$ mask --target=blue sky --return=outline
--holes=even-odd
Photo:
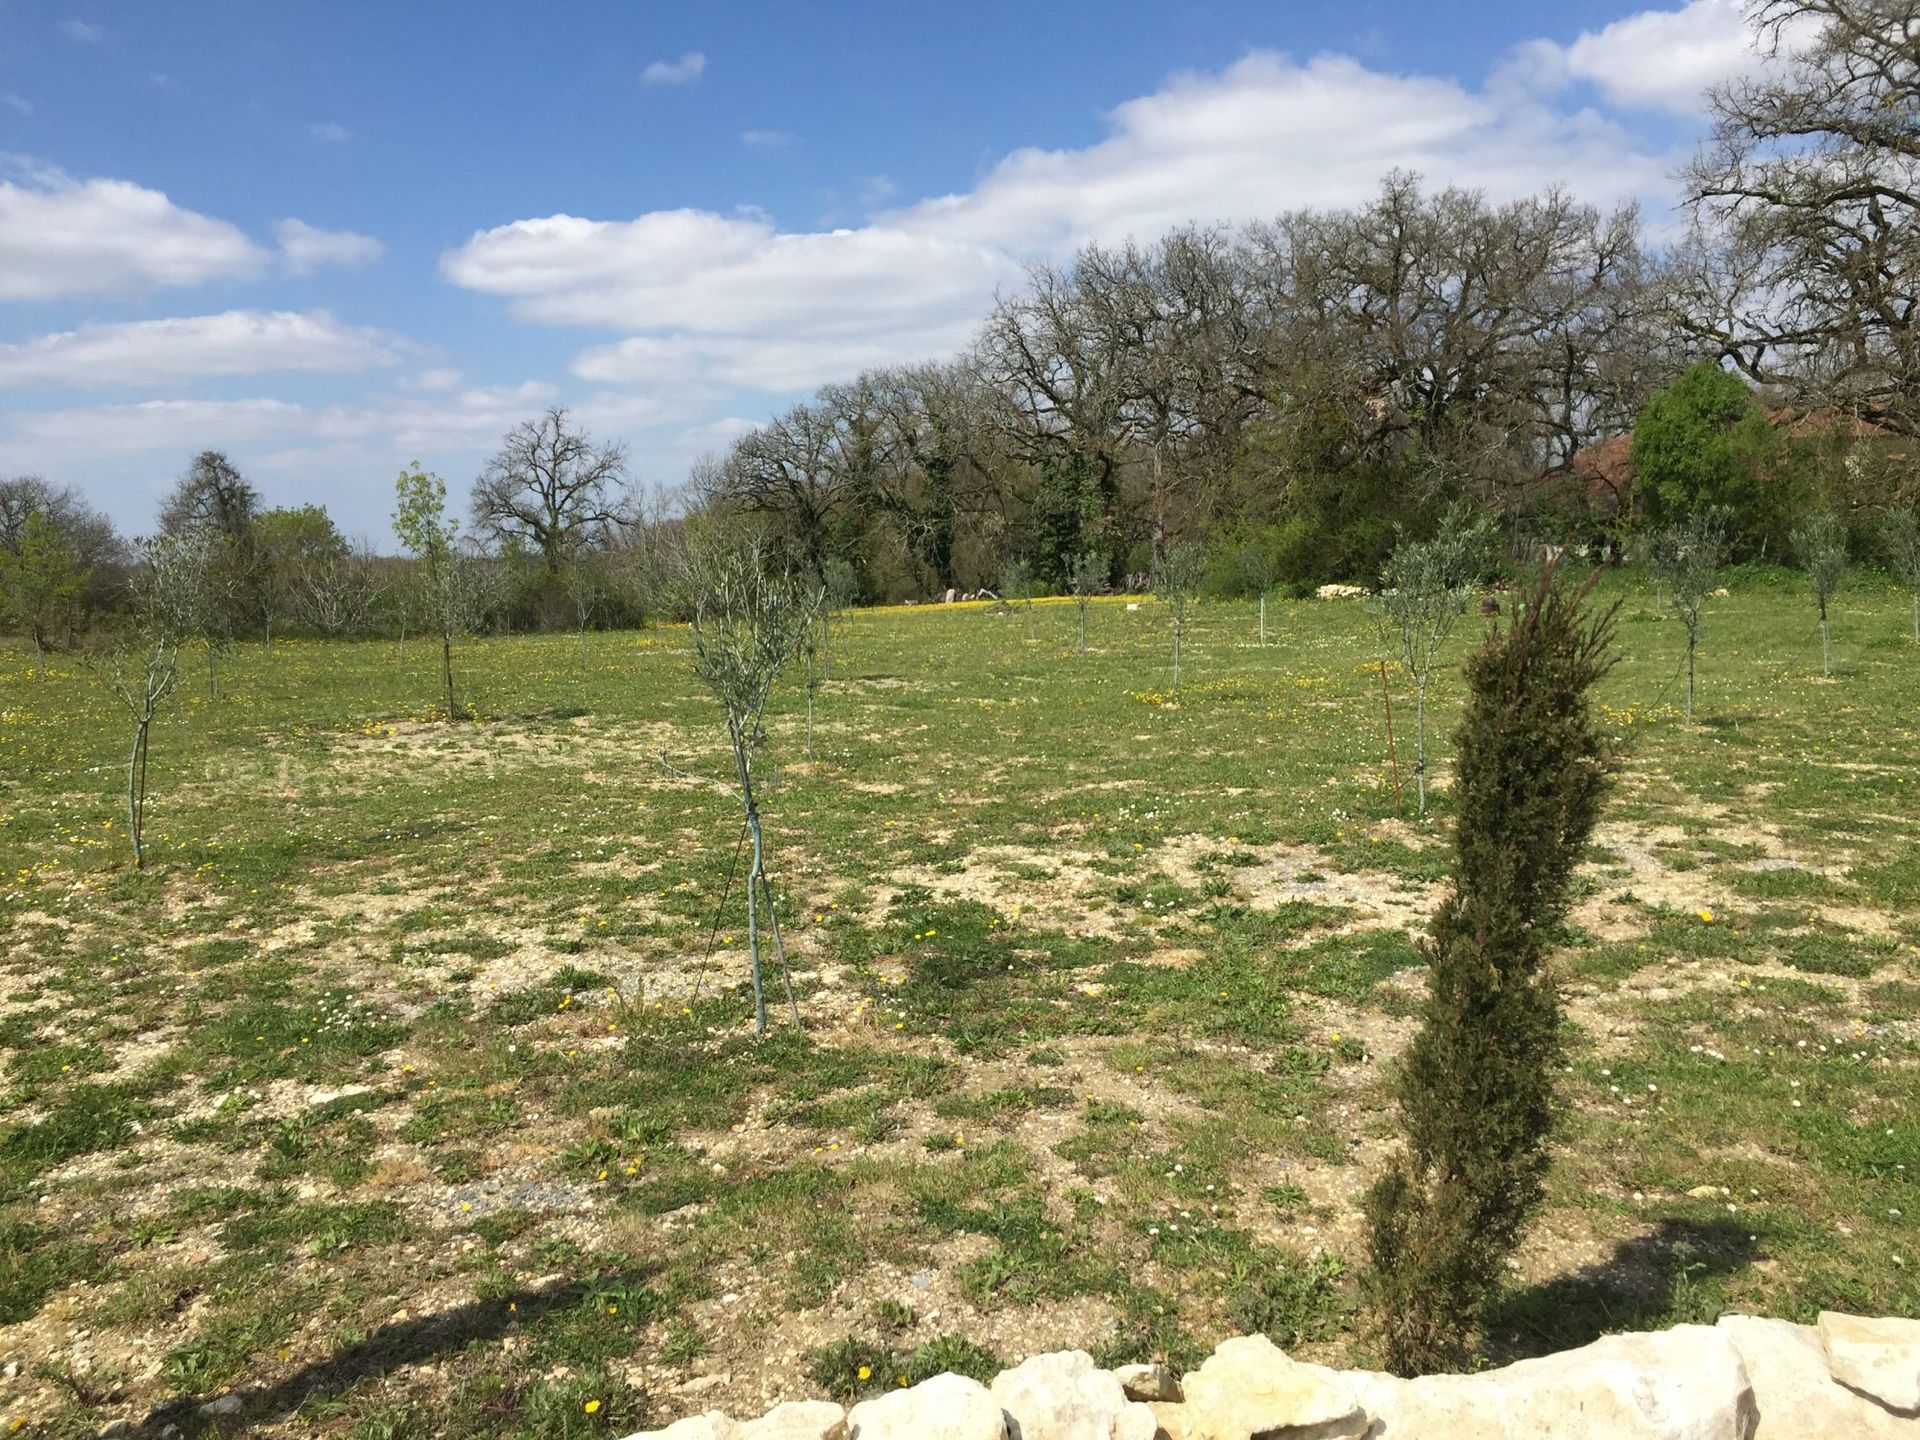
[[[1233,221],[1364,198],[1394,166],[1505,197],[1557,181],[1600,204],[1640,197],[1650,221],[1668,222],[1673,167],[1701,133],[1701,87],[1755,67],[1732,0],[1672,6],[1370,3],[748,4],[88,3],[0,0],[0,474],[28,471],[79,486],[132,533],[151,525],[158,498],[199,448],[225,448],[275,504],[323,500],[348,532],[384,542],[393,474],[416,458],[463,491],[504,430],[550,403],[569,403],[598,434],[628,441],[639,480],[668,487],[749,423],[862,366],[948,355],[1029,260],[1063,258],[1087,239],[1147,238],[1182,220]]]

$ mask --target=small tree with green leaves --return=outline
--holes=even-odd
[[[1882,523],[1880,538],[1882,548],[1891,569],[1910,597],[1913,637],[1920,644],[1920,507],[1906,505],[1891,509]]]
[[[796,1025],[799,1021],[766,864],[766,852],[753,763],[764,736],[762,719],[778,673],[804,648],[819,619],[820,588],[771,569],[761,548],[751,543],[720,548],[695,560],[691,577],[694,610],[689,632],[697,675],[712,690],[723,710],[751,852],[747,883],[748,942],[757,1031],[766,1033],[767,1014],[761,955],[763,914],[778,952],[787,998]]]
[[[1686,723],[1691,724],[1695,705],[1696,655],[1706,603],[1718,587],[1720,569],[1725,564],[1727,544],[1724,513],[1716,507],[1703,507],[1680,521],[1654,532],[1648,539],[1647,564],[1665,607],[1682,623],[1686,633]]]
[[[1569,906],[1571,880],[1598,816],[1612,757],[1588,710],[1588,692],[1611,666],[1615,610],[1591,616],[1584,605],[1594,582],[1569,590],[1549,566],[1466,663],[1469,703],[1456,735],[1458,810],[1451,891],[1441,902],[1422,946],[1430,980],[1421,1023],[1396,1076],[1395,1089],[1408,1134],[1406,1148],[1366,1195],[1371,1262],[1363,1282],[1389,1369],[1404,1375],[1455,1367],[1468,1355],[1483,1306],[1499,1285],[1524,1225],[1541,1201],[1554,1108],[1553,1077],[1561,1062],[1559,994],[1546,964],[1550,937]]]
[[[1177,697],[1180,687],[1181,665],[1185,636],[1204,575],[1206,562],[1204,550],[1197,542],[1183,541],[1162,547],[1154,565],[1151,578],[1154,594],[1168,606],[1173,635],[1172,670],[1172,691]]]
[[[1068,567],[1068,586],[1075,605],[1077,632],[1077,653],[1084,658],[1087,652],[1087,615],[1091,600],[1104,584],[1107,576],[1107,564],[1104,557],[1093,551],[1080,551],[1073,556]]]
[[[1796,557],[1812,583],[1818,611],[1822,645],[1823,675],[1831,675],[1829,605],[1845,577],[1848,567],[1848,536],[1844,524],[1831,512],[1817,512],[1792,531],[1791,542]]]
[[[1384,565],[1378,620],[1386,641],[1396,649],[1400,663],[1416,689],[1416,775],[1419,815],[1424,819],[1427,785],[1425,711],[1431,678],[1439,653],[1469,601],[1474,582],[1485,563],[1491,537],[1491,523],[1459,504],[1444,512],[1433,536],[1425,541],[1401,538]]]
[[[49,649],[56,628],[71,633],[72,616],[87,588],[91,572],[83,563],[76,547],[45,508],[36,508],[27,516],[15,547],[0,545],[0,618],[29,637],[37,655]]]
[[[415,558],[415,609],[422,627],[437,634],[440,639],[445,707],[449,723],[459,719],[451,667],[452,641],[475,630],[484,609],[484,578],[474,559],[461,551],[458,544],[459,521],[446,514],[446,486],[438,476],[421,470],[417,464],[397,477],[393,524],[397,537]]]

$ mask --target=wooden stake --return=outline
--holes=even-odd
[[[1396,815],[1404,815],[1403,797],[1392,723],[1390,692],[1387,680],[1386,662],[1383,658],[1379,663],[1386,723],[1386,730],[1396,797]]]

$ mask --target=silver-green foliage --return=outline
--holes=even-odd
[[[1183,643],[1192,608],[1196,600],[1205,572],[1205,552],[1199,544],[1190,541],[1171,544],[1162,548],[1153,566],[1152,583],[1154,594],[1168,606],[1173,630],[1172,690],[1176,695],[1179,690]]]
[[[1695,700],[1696,655],[1706,604],[1719,586],[1719,573],[1727,558],[1727,529],[1725,512],[1716,507],[1703,507],[1682,520],[1652,533],[1647,542],[1647,563],[1665,607],[1681,622],[1687,635],[1685,721],[1692,722]]]
[[[763,1034],[767,1026],[765,991],[762,976],[760,918],[764,912],[781,957],[788,1001],[797,1025],[799,1018],[786,968],[771,887],[766,871],[766,853],[754,773],[753,759],[764,737],[763,718],[773,686],[782,669],[800,653],[815,633],[822,602],[821,588],[772,567],[760,546],[748,543],[719,547],[694,559],[691,576],[694,609],[689,631],[696,675],[712,690],[723,711],[752,855],[747,884],[749,951],[757,1027]]]
[[[1091,598],[1101,589],[1107,579],[1107,563],[1104,557],[1093,551],[1081,551],[1073,556],[1068,569],[1068,584],[1076,609],[1078,655],[1086,655],[1086,634],[1087,612]]]
[[[1796,557],[1812,583],[1819,615],[1822,643],[1823,675],[1830,674],[1830,642],[1829,605],[1844,579],[1848,568],[1848,538],[1846,528],[1836,516],[1828,512],[1817,512],[1792,531],[1791,544]]]
[[[1426,540],[1402,539],[1390,554],[1382,572],[1382,589],[1377,618],[1386,642],[1396,650],[1400,664],[1416,688],[1416,773],[1419,814],[1424,817],[1426,797],[1425,704],[1436,659],[1470,598],[1473,584],[1486,563],[1492,540],[1492,523],[1462,503],[1444,511],[1432,537]]]
[[[1890,567],[1910,596],[1914,640],[1920,643],[1920,509],[1911,504],[1891,509],[1882,524],[1881,543]]]

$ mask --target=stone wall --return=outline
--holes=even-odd
[[[858,1404],[849,1412],[827,1401],[791,1402],[744,1423],[714,1411],[632,1440],[1341,1440],[1779,1440],[1920,1440],[1920,1319],[1869,1319],[1823,1312],[1816,1327],[1760,1317],[1728,1316],[1714,1326],[1679,1326],[1663,1332],[1609,1336],[1583,1348],[1471,1375],[1402,1379],[1370,1372],[1344,1372],[1294,1362],[1263,1336],[1228,1340],[1199,1368],[1179,1379],[1160,1366],[1137,1365],[1104,1372],[1080,1351],[1037,1356],[996,1377],[990,1387],[950,1373]]]

